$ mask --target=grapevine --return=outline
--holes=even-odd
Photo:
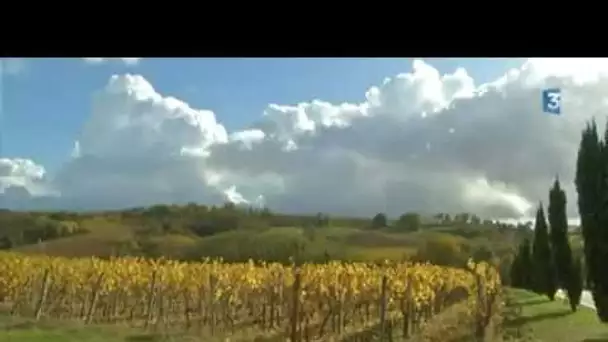
[[[470,263],[469,270],[406,262],[387,264],[329,262],[325,264],[304,264],[297,267],[271,263],[224,263],[220,260],[205,260],[195,263],[127,257],[104,260],[95,258],[73,259],[2,252],[0,256],[0,300],[8,304],[15,315],[78,319],[91,323],[125,322],[133,326],[152,327],[159,329],[207,330],[213,334],[229,334],[244,328],[254,328],[258,331],[294,338],[294,334],[311,341],[376,323],[383,311],[388,320],[395,317],[403,322],[405,334],[446,307],[478,293],[480,278],[485,292],[494,294],[500,287],[500,277],[490,265]]]

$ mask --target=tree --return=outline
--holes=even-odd
[[[330,224],[330,220],[329,216],[319,212],[315,217],[315,226],[318,227],[328,227]]]
[[[372,229],[379,229],[383,228],[387,226],[387,218],[385,214],[383,213],[377,213],[373,218],[371,224]]]
[[[156,205],[149,207],[145,213],[156,218],[164,217],[170,214],[170,208],[166,205]]]
[[[437,223],[442,224],[446,224],[451,222],[451,219],[449,214],[447,213],[438,213],[434,215],[434,217],[437,221]]]
[[[565,192],[561,189],[559,181],[557,177],[549,194],[549,203],[548,212],[550,227],[550,238],[553,251],[553,258],[558,286],[565,290],[569,300],[572,310],[575,311],[581,296],[580,289],[577,288],[579,280],[572,278],[576,276],[573,272],[572,257],[572,252],[568,236],[568,226],[566,208],[567,201]]]
[[[521,259],[520,253],[517,253],[514,258],[511,264],[509,277],[511,286],[521,288],[525,288],[522,274]]]
[[[433,215],[433,217],[436,221],[438,223],[442,223],[444,220],[444,214],[442,213],[437,213]]]
[[[512,266],[516,256],[514,253],[506,253],[508,254],[503,254],[497,258],[498,260],[497,266],[501,279],[501,283],[505,286],[513,286],[511,275],[512,275]]]
[[[532,243],[527,237],[524,241],[521,252],[522,258],[521,264],[524,269],[522,278],[526,289],[532,289],[534,280],[533,278],[534,266],[532,252]]]
[[[608,272],[605,263],[608,259],[608,163],[608,122],[604,134],[604,141],[599,144],[599,148],[601,152],[600,172],[598,189],[600,193],[599,199],[598,220],[599,221],[594,234],[596,238],[594,251],[596,263],[593,272],[593,296],[599,318],[603,323],[608,323]]]
[[[568,286],[568,293],[569,303],[572,311],[575,312],[580,301],[583,289],[583,280],[584,280],[582,263],[580,258],[574,257],[572,261],[571,273]]]
[[[425,262],[429,262],[436,265],[460,267],[465,265],[468,258],[469,254],[464,251],[465,247],[460,240],[452,236],[443,236],[439,235],[430,237],[426,241],[418,250],[414,258],[416,261]]]
[[[13,243],[8,236],[2,236],[0,239],[0,250],[3,249],[9,249],[13,247]]]
[[[399,230],[410,231],[416,231],[420,229],[421,223],[421,218],[419,214],[415,213],[407,213],[400,216],[396,224],[396,225]]]
[[[470,222],[471,220],[471,224],[476,225],[477,225],[481,224],[482,220],[476,215],[473,214],[471,217]]]
[[[466,213],[460,213],[456,215],[455,214],[454,221],[455,221],[459,223],[467,223],[469,222],[470,214],[465,212]]]
[[[490,262],[494,259],[495,255],[491,248],[487,245],[483,244],[485,245],[478,246],[474,251],[472,257],[476,262],[482,262],[480,261]]]
[[[555,282],[555,274],[551,251],[548,230],[542,203],[538,207],[536,218],[534,233],[534,238],[532,250],[534,277],[534,281],[533,288],[535,292],[546,295],[552,300],[554,300],[557,285]]]
[[[606,182],[608,162],[608,150],[605,146],[608,134],[608,126],[607,126],[603,143],[598,137],[596,122],[592,120],[582,132],[577,158],[575,183],[578,196],[578,206],[584,243],[584,260],[586,271],[586,279],[594,299],[597,314],[602,322],[608,322],[608,274],[605,270],[604,262],[608,259],[608,220],[608,186]]]
[[[519,247],[516,255],[511,266],[511,270],[510,274],[511,282],[514,287],[526,289],[532,289],[532,272],[533,268],[531,250],[531,245],[529,239],[525,238]]]
[[[587,281],[590,286],[593,280],[592,270],[595,265],[595,245],[594,240],[597,224],[598,224],[596,215],[598,202],[598,195],[597,186],[599,182],[599,170],[598,166],[600,154],[599,145],[596,126],[593,120],[583,132],[578,152],[575,183],[578,196],[578,205],[584,242],[584,247],[585,261],[589,271]]]

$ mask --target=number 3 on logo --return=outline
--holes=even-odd
[[[542,103],[544,112],[557,115],[561,114],[561,90],[556,88],[549,89],[543,90],[542,95]]]

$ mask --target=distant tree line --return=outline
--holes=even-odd
[[[398,219],[391,223],[385,213],[378,213],[373,217],[369,228],[374,229],[380,229],[389,228],[394,231],[411,232],[417,231],[427,226],[438,227],[447,226],[452,227],[455,225],[473,225],[477,226],[481,225],[490,226],[500,226],[500,223],[490,220],[482,220],[478,215],[467,213],[458,213],[453,215],[453,216],[447,213],[439,213],[432,215],[429,220],[422,217],[419,213],[413,212],[407,212],[398,217]]]
[[[60,214],[52,214],[30,213],[13,212],[5,210],[0,210],[0,249],[8,249],[24,245],[33,244],[49,240],[85,233],[86,231],[80,226],[78,222],[73,220],[69,217],[65,217]]]

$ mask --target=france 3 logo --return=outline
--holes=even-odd
[[[557,88],[549,88],[551,89],[546,89],[542,91],[542,101],[543,111],[550,114],[557,115],[561,115],[561,89]]]

